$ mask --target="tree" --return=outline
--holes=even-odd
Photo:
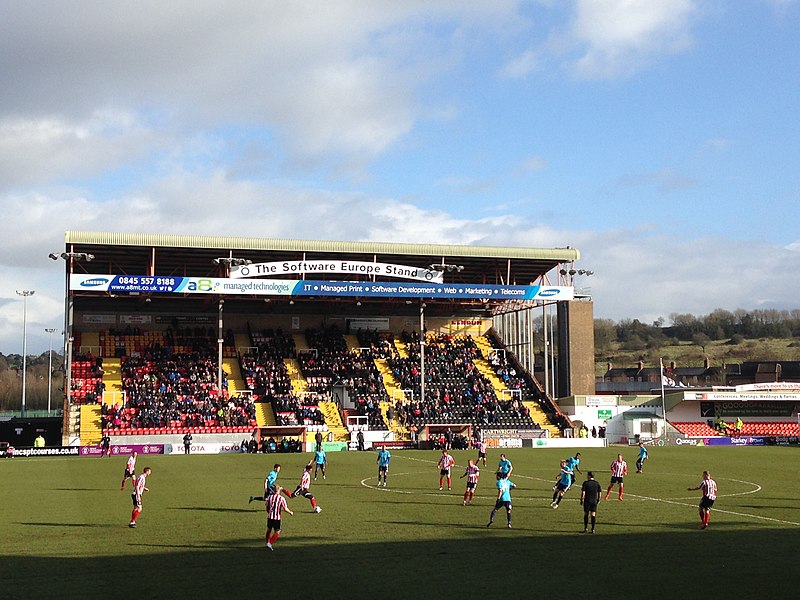
[[[598,353],[605,354],[608,350],[612,348],[612,344],[616,341],[616,330],[614,321],[609,319],[594,319],[594,331],[595,351]]]
[[[691,340],[693,344],[701,347],[704,354],[706,345],[708,345],[711,340],[707,334],[701,333],[697,333],[692,336],[692,340]]]

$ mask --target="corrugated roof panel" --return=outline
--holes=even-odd
[[[166,234],[139,234],[112,232],[92,232],[66,231],[65,236],[66,244],[100,244],[130,246],[254,250],[297,251],[343,253],[384,254],[489,258],[544,260],[563,262],[577,261],[580,257],[579,251],[574,248],[533,248],[423,244],[412,244],[388,242],[335,241],[212,236],[197,236]]]

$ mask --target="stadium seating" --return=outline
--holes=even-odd
[[[228,393],[226,376],[223,370],[222,396],[218,398],[217,367],[217,334],[212,328],[189,327],[149,331],[132,328],[99,333],[100,353],[119,358],[124,404],[103,405],[103,426],[114,434],[206,432],[250,432],[257,422],[254,402],[269,402],[277,425],[302,425],[319,428],[328,425],[318,403],[328,399],[332,386],[345,386],[357,414],[366,417],[370,430],[388,430],[384,414],[391,405],[395,429],[413,426],[419,431],[427,424],[469,423],[478,428],[539,429],[526,405],[539,398],[500,353],[489,362],[470,335],[428,334],[425,347],[426,395],[424,405],[420,400],[420,334],[404,332],[397,337],[390,332],[360,331],[347,337],[335,327],[306,330],[302,336],[271,330],[254,331],[248,326],[249,346],[236,353],[235,338],[242,347],[248,343],[244,333],[225,333],[224,356],[237,356],[245,387],[251,392],[246,398]],[[94,400],[103,384],[92,357],[77,357],[73,364],[74,401]],[[412,390],[408,398],[389,398],[377,360],[397,389]],[[293,379],[303,381],[301,394]],[[500,396],[500,389],[514,391]]]
[[[474,427],[493,428],[538,429],[519,396],[498,399],[494,384],[476,367],[476,361],[483,360],[483,356],[471,336],[453,336],[441,334],[427,334],[425,342],[425,372],[426,394],[425,400],[397,403],[395,410],[398,421],[421,430],[427,424],[471,423]],[[397,353],[388,360],[393,376],[403,389],[411,389],[415,398],[420,398],[420,338],[416,332],[409,333],[403,332],[400,337],[407,354],[406,358]]]
[[[708,425],[706,422],[670,422],[671,425],[680,432],[691,437],[710,437],[721,436],[722,434]]]
[[[751,436],[768,436],[781,437],[796,436],[800,435],[800,428],[796,422],[786,421],[778,422],[744,422],[741,431],[737,432],[733,431],[729,431],[730,437]],[[679,431],[690,437],[717,437],[727,435],[710,426],[705,422],[672,422],[671,424]]]
[[[744,422],[741,431],[732,435],[737,436],[774,436],[779,437],[800,435],[800,429],[797,422]]]

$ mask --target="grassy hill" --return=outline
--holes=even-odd
[[[800,361],[800,341],[796,338],[763,338],[744,340],[739,343],[733,343],[729,340],[710,341],[703,346],[690,342],[670,343],[660,346],[641,349],[631,349],[618,342],[613,342],[609,347],[598,349],[595,354],[597,376],[605,375],[610,361],[616,367],[634,367],[640,359],[645,362],[645,366],[657,366],[661,357],[667,365],[673,361],[680,367],[701,366],[707,355],[712,366],[721,366],[726,364],[756,361]]]

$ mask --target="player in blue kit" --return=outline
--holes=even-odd
[[[641,441],[639,444],[639,455],[636,462],[636,466],[637,468],[636,473],[639,474],[643,473],[643,466],[644,462],[648,459],[648,451]]]
[[[378,486],[381,487],[381,476],[383,476],[383,486],[387,487],[387,479],[391,457],[391,453],[387,450],[384,444],[378,454],[378,456],[376,461],[378,466]]]
[[[511,462],[504,453],[500,455],[500,460],[498,464],[498,471],[504,478],[508,478],[511,474],[513,470],[513,466]]]
[[[559,479],[554,489],[553,499],[550,505],[552,508],[557,509],[565,493],[573,483],[574,473],[567,467],[568,461],[563,459],[560,463],[561,469]]]
[[[264,501],[271,495],[275,493],[276,483],[279,473],[281,469],[281,465],[276,463],[273,468],[273,470],[269,472],[264,482],[264,496],[250,496],[249,503],[255,500]]]
[[[497,511],[504,506],[507,514],[507,524],[508,528],[512,528],[512,512],[511,489],[517,486],[499,471],[496,473],[498,494],[495,506],[491,512],[490,519],[486,526],[487,528],[491,526]]]
[[[314,464],[314,481],[317,477],[318,470],[321,470],[323,479],[326,479],[326,473],[325,471],[327,463],[326,453],[321,447],[315,451]]]
[[[574,457],[568,457],[566,460],[566,466],[572,473],[570,485],[574,485],[576,478],[576,473],[582,473],[579,468],[581,453],[577,452]]]

